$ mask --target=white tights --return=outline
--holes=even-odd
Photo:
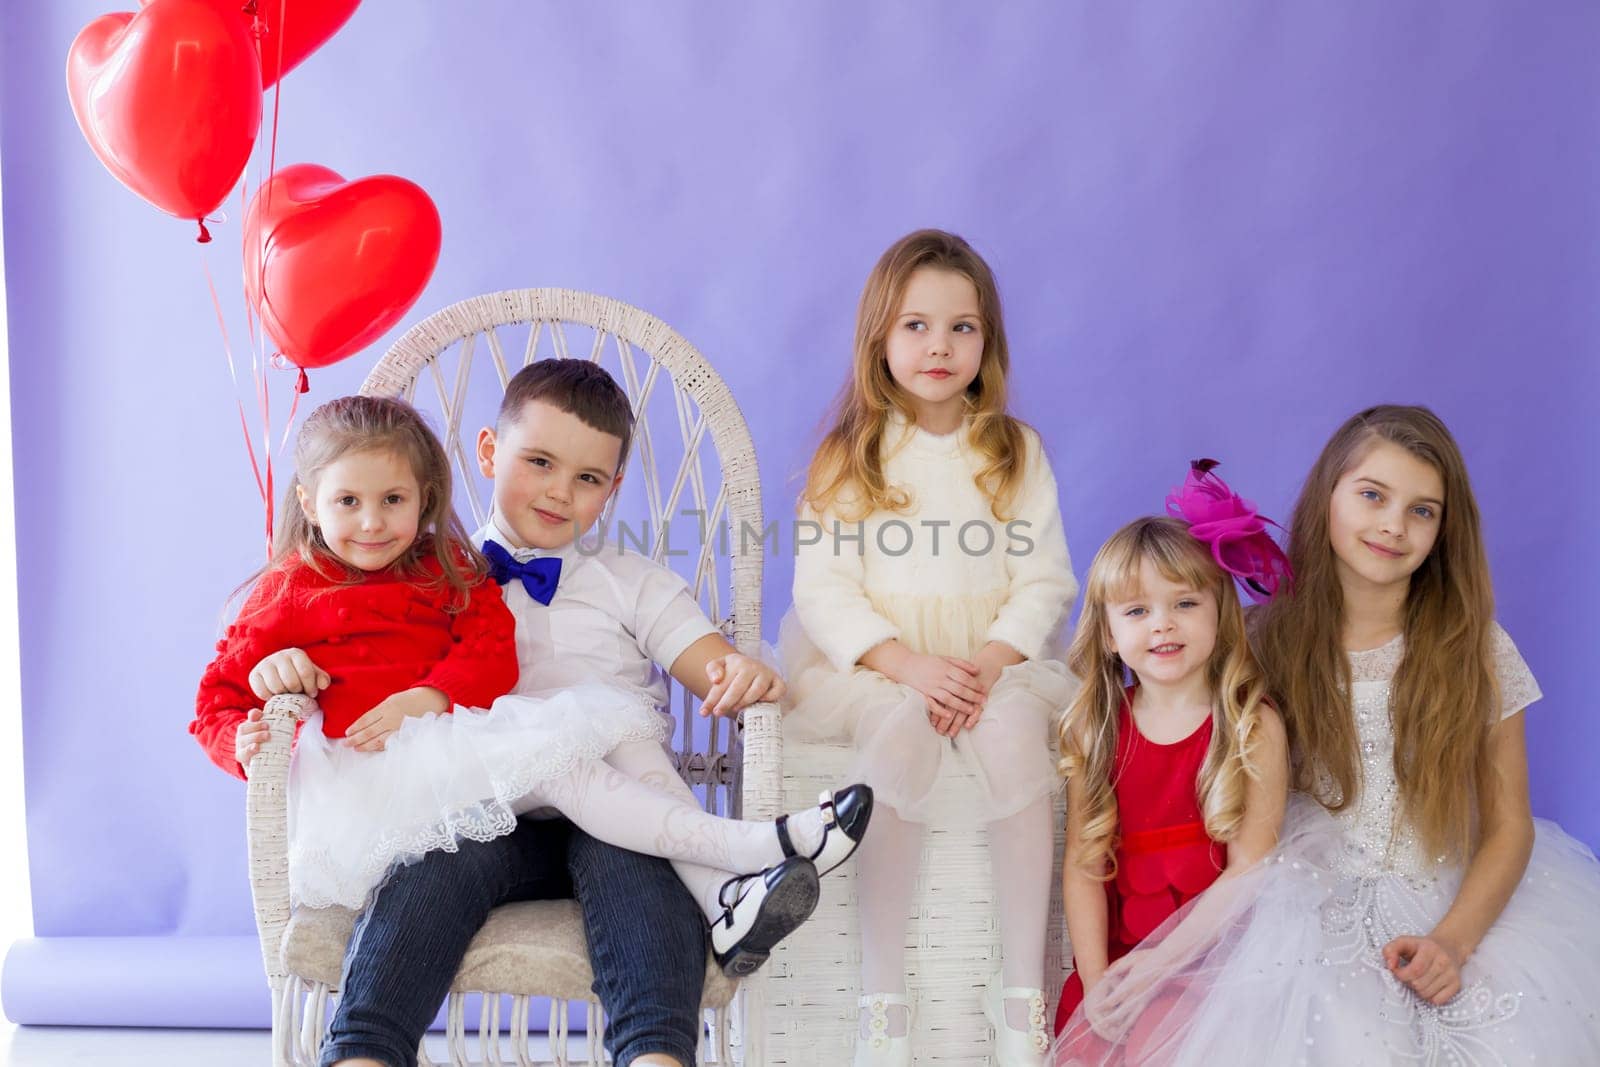
[[[755,873],[781,861],[784,856],[772,822],[725,819],[705,812],[658,743],[638,740],[620,746],[604,759],[581,760],[568,774],[539,782],[515,807],[520,814],[551,806],[591,836],[623,849],[669,859],[710,920],[721,914],[716,891],[732,875]],[[820,813],[812,809],[791,816],[790,829],[798,847],[813,846],[820,834]]]
[[[620,771],[648,785],[680,798],[683,802],[699,808],[700,803],[687,783],[677,771],[665,749],[658,743],[647,741],[636,741],[619,745],[607,758],[607,762]],[[722,912],[717,894],[730,872],[684,859],[674,859],[673,869],[709,918],[714,919]],[[744,823],[768,827],[770,833],[770,824]]]
[[[1053,806],[1049,794],[1024,801],[1019,811],[987,824],[988,838],[1002,948],[1002,984],[1007,987],[1043,988],[1043,947],[1047,930],[1053,848]],[[899,812],[879,801],[857,860],[857,885],[862,943],[862,992],[904,995],[906,938],[921,860],[924,825],[903,819]],[[1007,781],[1006,769],[1020,744],[1046,744],[1034,716],[999,713],[958,739],[976,761],[992,791]],[[1016,1029],[1027,1029],[1027,1002],[1010,998],[1006,1003],[1007,1024]],[[892,1035],[904,1034],[903,1011],[890,1010],[890,1026]]]

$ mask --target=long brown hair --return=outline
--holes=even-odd
[[[1082,610],[1068,654],[1068,666],[1082,684],[1058,725],[1059,769],[1065,778],[1077,779],[1085,810],[1074,815],[1080,825],[1078,854],[1067,859],[1095,878],[1114,877],[1118,821],[1113,775],[1120,709],[1124,700],[1124,665],[1112,643],[1106,605],[1126,599],[1138,585],[1141,565],[1148,560],[1167,580],[1214,594],[1218,609],[1217,640],[1207,667],[1207,682],[1213,698],[1212,735],[1195,791],[1209,837],[1220,842],[1236,838],[1244,818],[1248,779],[1260,777],[1253,755],[1267,683],[1246,638],[1244,614],[1233,582],[1181,520],[1165,517],[1144,517],[1119,529],[1096,554],[1087,576]]]
[[[955,272],[970,280],[977,292],[984,342],[979,373],[966,391],[968,440],[984,460],[973,479],[988,498],[995,518],[1006,521],[1023,477],[1025,463],[1024,424],[1006,413],[1009,354],[997,284],[988,265],[964,239],[944,231],[924,228],[900,239],[883,254],[869,275],[861,295],[856,324],[852,373],[834,405],[829,429],[811,461],[801,502],[820,514],[832,510],[853,521],[878,510],[906,511],[913,503],[905,487],[889,485],[884,474],[882,449],[894,413],[914,424],[916,411],[904,390],[892,379],[887,360],[887,338],[913,272],[926,268]]]
[[[400,574],[425,585],[441,581],[454,592],[450,609],[457,612],[466,608],[471,588],[487,574],[487,563],[471,545],[466,532],[452,506],[452,480],[448,459],[443,447],[416,409],[398,399],[349,395],[320,404],[305,420],[296,438],[295,469],[278,514],[270,563],[247,582],[298,561],[330,580],[351,585],[364,579],[364,573],[340,560],[326,545],[319,528],[310,522],[299,503],[297,488],[302,485],[313,495],[321,472],[344,455],[356,452],[389,452],[406,462],[417,480],[421,496],[417,537],[392,567]],[[437,575],[424,564],[430,555],[437,559]]]
[[[1356,728],[1350,696],[1351,670],[1341,644],[1343,594],[1329,532],[1330,507],[1335,485],[1381,441],[1391,442],[1434,468],[1444,484],[1440,532],[1428,556],[1411,576],[1403,616],[1404,654],[1392,685],[1391,714],[1396,741],[1393,756],[1401,803],[1429,853],[1466,857],[1476,844],[1478,811],[1461,800],[1461,783],[1473,783],[1477,798],[1492,798],[1488,741],[1498,708],[1498,689],[1491,666],[1493,595],[1477,505],[1459,447],[1440,419],[1424,406],[1380,405],[1354,415],[1333,434],[1308,475],[1292,516],[1288,550],[1296,588],[1263,609],[1256,631],[1257,649],[1283,710],[1295,760],[1295,787],[1315,794],[1332,811],[1353,803],[1362,787]]]

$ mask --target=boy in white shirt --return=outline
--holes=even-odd
[[[704,966],[704,915],[712,917],[712,950],[726,973],[748,974],[815,908],[818,876],[847,859],[863,835],[871,812],[871,789],[853,785],[824,800],[821,820],[777,824],[786,860],[762,873],[729,880],[726,872],[681,861],[671,864],[608,846],[558,820],[526,820],[507,838],[434,855],[394,873],[363,917],[347,958],[343,994],[322,1055],[324,1065],[410,1064],[397,1050],[414,1049],[488,908],[508,900],[573,895],[583,906],[598,994],[609,1017],[605,1043],[617,1064],[693,1064]],[[632,410],[624,393],[603,369],[588,360],[548,359],[523,368],[509,383],[495,428],[481,430],[476,447],[481,471],[495,481],[491,521],[473,537],[489,559],[513,615],[521,674],[516,691],[529,694],[589,682],[615,685],[641,696],[641,706],[660,708],[667,700],[666,672],[702,699],[701,714],[733,715],[753,702],[778,700],[784,684],[771,667],[734,649],[702,612],[681,577],[635,552],[580,543],[622,481],[621,465],[632,433]],[[621,773],[698,803],[658,740],[619,745],[605,760]],[[471,906],[463,915],[439,918],[437,905],[443,897],[455,908],[463,896]],[[671,720],[656,711],[647,711],[664,739]],[[571,837],[566,850],[552,834],[559,826]],[[565,850],[569,882],[556,869]]]

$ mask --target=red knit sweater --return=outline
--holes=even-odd
[[[432,587],[387,571],[370,574],[353,585],[330,581],[299,560],[264,575],[249,595],[235,623],[229,626],[199,684],[195,719],[188,727],[215,764],[239,778],[246,776],[234,756],[235,735],[248,710],[263,705],[250,689],[248,674],[266,655],[298,647],[332,679],[318,696],[326,736],[341,739],[350,725],[386,698],[413,687],[426,686],[442,690],[453,706],[486,707],[516,686],[518,671],[513,619],[495,582],[487,578],[472,589],[467,608],[454,615],[446,610],[455,593],[442,582]],[[430,556],[423,562],[430,574],[439,574],[437,559]]]

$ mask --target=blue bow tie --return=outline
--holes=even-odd
[[[503,585],[518,577],[529,595],[542,604],[549,605],[556,590],[563,561],[558,557],[533,558],[525,562],[518,562],[505,547],[492,540],[485,540],[482,550],[490,565],[491,576],[499,584]]]

